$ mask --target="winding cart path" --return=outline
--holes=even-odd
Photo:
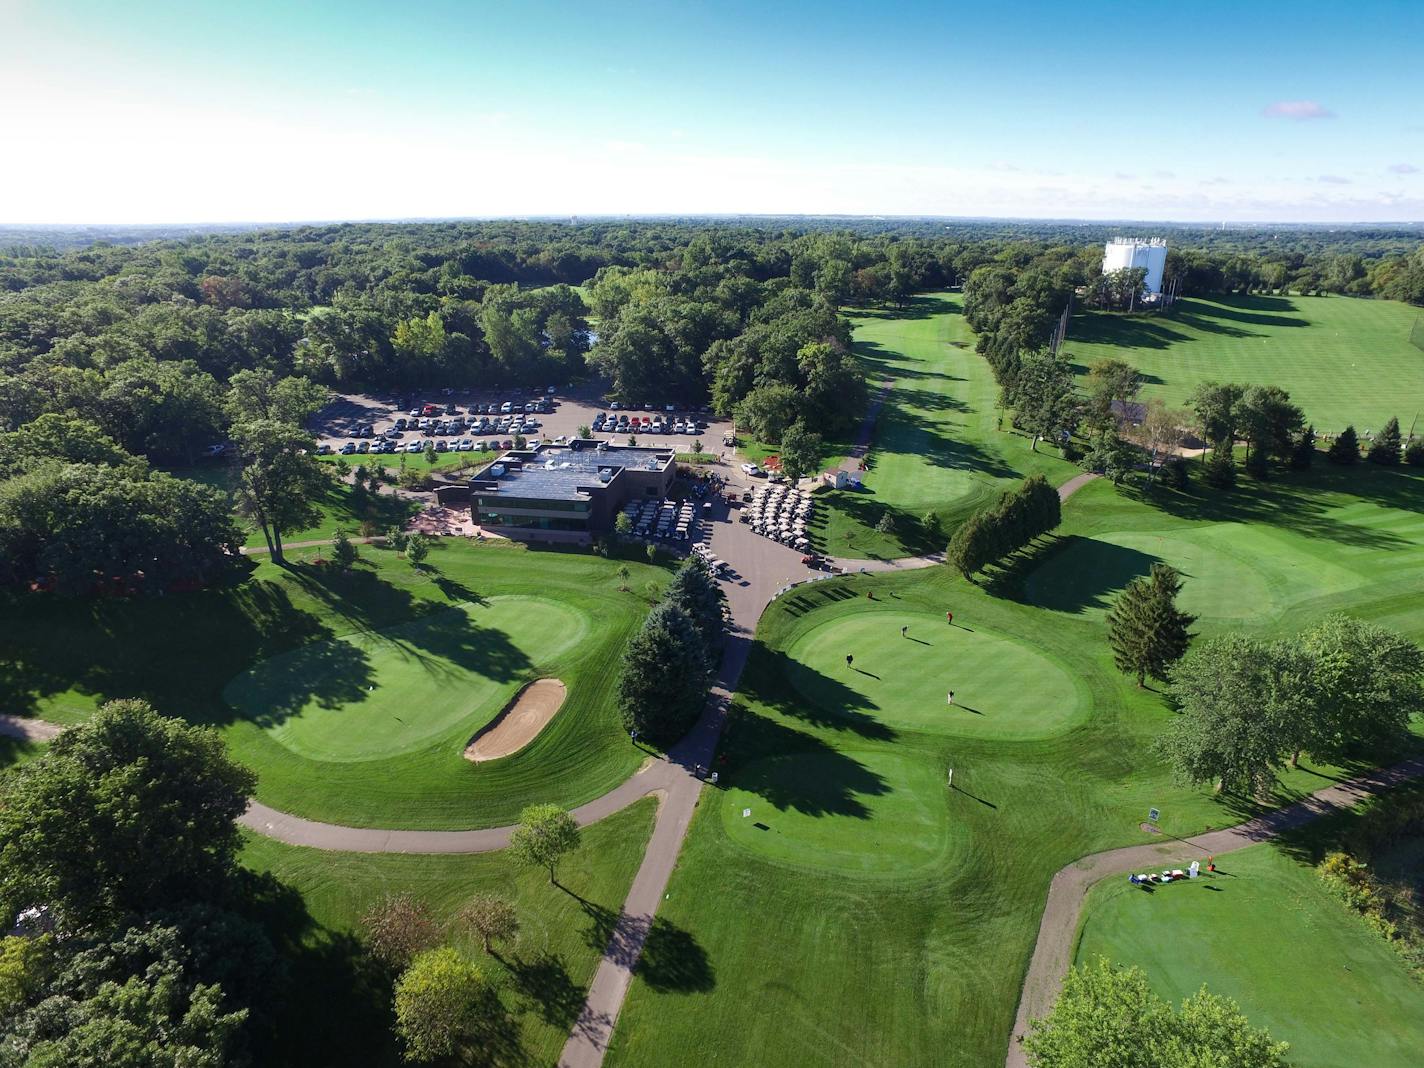
[[[1417,758],[1324,788],[1296,802],[1235,826],[1184,839],[1170,839],[1091,854],[1059,870],[1051,882],[1035,948],[1024,981],[1005,1068],[1027,1068],[1028,1062],[1021,1041],[1033,1019],[1044,1017],[1052,1007],[1072,962],[1080,912],[1087,892],[1095,883],[1110,875],[1187,866],[1190,860],[1219,855],[1276,838],[1281,834],[1424,775],[1424,758]]]

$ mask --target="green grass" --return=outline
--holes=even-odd
[[[855,350],[865,368],[872,398],[886,379],[895,380],[876,425],[862,492],[839,491],[822,495],[827,505],[814,525],[813,543],[819,551],[851,558],[891,558],[942,549],[948,534],[925,530],[921,522],[927,513],[935,513],[945,532],[997,496],[1013,481],[1039,471],[1060,482],[1075,472],[1050,446],[1032,452],[1028,438],[998,429],[997,388],[986,362],[973,351],[973,335],[962,316],[960,295],[940,293],[915,297],[904,311],[862,312],[852,317]],[[891,535],[874,529],[887,510],[898,530]]]
[[[1398,302],[1341,297],[1251,296],[1215,300],[1193,299],[1181,301],[1169,316],[1129,316],[1098,312],[1082,312],[1073,319],[1064,349],[1083,370],[1098,358],[1119,358],[1137,367],[1147,378],[1144,397],[1159,396],[1171,405],[1183,405],[1196,383],[1209,380],[1282,386],[1321,432],[1336,433],[1352,421],[1359,431],[1378,430],[1390,416],[1398,416],[1406,432],[1424,395],[1424,353],[1409,342],[1409,332],[1420,311]]]
[[[1238,525],[1205,546],[1230,544],[1238,556],[1202,552],[1188,581],[1205,603],[1228,603],[1243,560],[1260,573],[1268,598],[1247,601],[1257,614],[1203,619],[1200,631],[1244,624],[1267,634],[1296,628],[1329,609],[1346,609],[1424,637],[1424,572],[1417,474],[1371,469],[1345,473],[1329,467],[1303,477],[1244,487],[1224,500],[1170,492],[1151,502],[1121,495],[1106,481],[1093,484],[1065,505],[1064,537],[1050,539],[981,585],[970,585],[943,568],[816,582],[776,601],[763,618],[718,761],[719,793],[701,804],[660,914],[687,930],[716,968],[716,987],[692,994],[657,991],[635,979],[609,1058],[618,1067],[672,1064],[685,1049],[700,1050],[709,1064],[985,1066],[1002,1062],[1051,874],[1085,853],[1150,839],[1138,829],[1150,806],[1160,808],[1162,829],[1181,837],[1237,822],[1257,808],[1252,802],[1179,786],[1150,747],[1172,715],[1160,693],[1138,689],[1113,669],[1099,604],[1132,568],[1065,567],[1058,556],[1102,532],[1194,543],[1200,530]],[[966,731],[942,704],[945,677],[965,699],[982,685],[984,708],[1019,730]],[[1273,801],[1290,800],[1351,769],[1309,766],[1285,774]],[[946,606],[974,640],[912,650],[897,632],[906,619],[912,636],[941,641]],[[878,680],[845,671],[846,651]],[[952,765],[955,789],[943,786]]]
[[[556,660],[587,639],[593,621],[585,612],[542,597],[506,595],[460,605],[382,630],[360,631],[326,641],[310,643],[268,659],[234,679],[224,690],[223,699],[242,716],[255,721],[281,709],[284,717],[268,733],[291,751],[314,760],[370,760],[423,748],[437,742],[457,743],[484,727],[513,696],[529,674]],[[351,685],[350,674],[357,661],[371,682],[364,693]]]
[[[892,606],[866,603],[855,615],[833,617],[801,634],[788,649],[788,677],[802,698],[833,716],[852,718],[868,715],[892,728],[968,737],[1017,739],[1053,736],[1075,725],[1086,713],[1086,694],[1062,665],[1025,644],[981,625],[974,629],[948,624],[943,615],[901,611]],[[955,706],[948,706],[948,690],[955,690]],[[856,657],[851,667],[844,663],[847,654]],[[901,626],[910,627],[902,638]]]
[[[288,1065],[355,1064],[393,1068],[402,1061],[390,1028],[390,980],[363,967],[353,941],[365,911],[386,893],[408,893],[427,902],[441,924],[449,924],[462,905],[475,894],[494,894],[515,905],[521,929],[512,944],[497,947],[498,957],[486,956],[478,942],[451,931],[452,942],[476,961],[499,990],[512,1021],[511,1044],[523,1054],[500,1063],[554,1064],[568,1035],[641,858],[652,827],[653,801],[645,800],[583,831],[582,846],[559,867],[560,888],[550,885],[544,872],[518,867],[506,853],[449,856],[379,855],[320,852],[247,835],[241,862],[253,871],[270,873],[300,895],[300,903],[288,900],[285,922],[269,917],[273,929],[289,931],[292,980],[280,1030],[286,1040],[275,1059]],[[685,965],[675,952],[681,933],[665,924],[654,931],[652,949],[663,954],[664,975],[671,973],[668,957]]]
[[[387,494],[353,493],[353,486],[333,482],[317,503],[321,515],[317,524],[304,530],[284,532],[283,543],[292,543],[331,539],[339,529],[356,536],[364,523],[370,523],[378,533],[404,523],[418,508],[413,502]],[[238,477],[238,467],[228,464],[203,464],[174,470],[174,475],[201,482],[232,496]],[[239,515],[236,520],[244,534],[244,545],[249,548],[265,548],[266,543],[259,527]],[[356,458],[320,457],[322,461],[351,460]],[[412,456],[410,462],[425,465],[424,457]],[[466,457],[480,455],[469,452]]]
[[[626,742],[613,701],[614,664],[666,574],[662,569],[629,561],[631,592],[620,592],[619,563],[577,552],[532,550],[511,544],[472,544],[462,539],[438,542],[423,573],[389,550],[362,547],[362,563],[347,575],[302,560],[315,552],[296,553],[289,568],[255,560],[251,577],[230,587],[150,600],[68,601],[51,597],[6,595],[0,602],[0,625],[8,639],[0,662],[0,708],[70,723],[84,719],[101,700],[126,696],[145,697],[163,712],[218,726],[236,757],[258,771],[257,798],[278,808],[321,820],[371,826],[429,828],[496,825],[512,821],[524,805],[542,800],[574,805],[599,795],[631,774],[642,754]],[[529,746],[508,758],[476,765],[461,756],[467,739],[523,683],[542,676],[560,677],[570,689],[562,710]]]
[[[1363,1064],[1387,1068],[1417,1065],[1424,1045],[1424,986],[1411,976],[1403,961],[1364,921],[1327,893],[1312,869],[1274,846],[1260,845],[1220,859],[1221,876],[1159,887],[1150,894],[1115,877],[1093,888],[1086,903],[1077,952],[1079,962],[1103,956],[1115,962],[1141,966],[1157,993],[1177,1003],[1203,985],[1238,1002],[1252,1023],[1291,1043],[1290,1063],[1308,1068]]]

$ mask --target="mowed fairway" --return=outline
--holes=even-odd
[[[450,734],[463,743],[489,721],[535,671],[582,641],[591,625],[587,614],[545,598],[502,596],[480,603],[463,604],[386,630],[353,633],[331,641],[313,643],[269,659],[235,679],[223,692],[229,704],[252,720],[267,717],[280,709],[285,715],[270,731],[271,736],[296,753],[318,760],[363,760],[407,752]],[[365,691],[345,685],[350,663],[361,660],[371,681]]]
[[[294,554],[290,567],[257,562],[251,577],[230,587],[156,599],[79,603],[55,598],[9,597],[0,602],[0,625],[9,636],[0,684],[0,706],[61,722],[76,723],[109,697],[142,696],[162,712],[218,727],[236,757],[258,772],[257,798],[275,808],[322,821],[375,827],[458,828],[511,823],[524,805],[541,801],[578,805],[619,784],[642,758],[621,729],[613,699],[616,660],[667,572],[631,561],[627,581],[618,574],[619,562],[579,553],[532,551],[508,543],[476,545],[448,539],[439,542],[422,572],[392,551],[362,546],[359,564],[347,574],[314,562],[315,549]],[[544,676],[562,679],[569,696],[556,716],[529,745],[506,758],[475,764],[462,757],[467,740],[525,683]]]
[[[1166,562],[1183,573],[1182,606],[1200,617],[1198,629],[1207,633],[1227,627],[1278,628],[1284,623],[1300,627],[1331,609],[1346,608],[1421,638],[1424,621],[1410,601],[1424,586],[1424,477],[1410,469],[1353,471],[1322,463],[1309,473],[1257,484],[1230,495],[1167,492],[1154,499],[1131,497],[1098,482],[1082,489],[1052,545],[1027,574],[1023,591],[1030,602],[1060,613],[1101,619],[1112,599],[1131,578],[1148,573],[1153,562]]]
[[[783,595],[764,615],[720,755],[718,791],[703,799],[659,915],[685,928],[716,972],[715,988],[674,996],[635,979],[609,1054],[612,1065],[662,1066],[694,1048],[709,1063],[803,1066],[981,1066],[1002,1064],[1051,874],[1089,852],[1150,840],[1139,828],[1150,807],[1160,807],[1162,830],[1180,837],[1238,822],[1254,809],[1250,801],[1181,787],[1151,747],[1173,715],[1159,692],[1140,689],[1113,669],[1101,607],[1135,567],[1104,566],[1129,549],[1138,565],[1185,545],[1203,607],[1220,606],[1196,628],[1204,633],[1239,626],[1274,635],[1307,624],[1328,610],[1348,610],[1424,638],[1424,533],[1419,526],[1420,477],[1412,472],[1323,468],[1217,497],[1173,492],[1138,500],[1099,480],[1066,502],[1063,538],[1048,539],[1021,565],[975,586],[942,567],[818,582]],[[1341,771],[1306,762],[1283,777],[1275,801],[1296,797]],[[943,704],[948,675],[959,700],[990,713],[977,734],[974,713]],[[1104,547],[1069,567],[1059,556],[1102,535]],[[1288,937],[1279,942],[1281,970],[1294,958]],[[1164,953],[1179,943],[1164,926]]]
[[[1073,318],[1064,350],[1083,370],[1100,358],[1119,358],[1137,367],[1148,378],[1142,395],[1160,397],[1170,405],[1183,405],[1194,387],[1204,380],[1284,387],[1321,433],[1337,433],[1350,422],[1360,431],[1379,429],[1390,416],[1398,417],[1406,430],[1424,399],[1424,352],[1410,343],[1409,333],[1421,310],[1398,302],[1341,297],[1253,296],[1217,299],[1182,300],[1169,316],[1133,317],[1086,311]]]
[[[939,538],[928,536],[920,525],[925,513],[934,512],[948,526],[986,502],[1012,480],[1037,471],[1066,478],[1073,469],[1050,448],[1032,452],[1027,438],[997,430],[997,387],[985,361],[973,352],[973,336],[961,313],[962,297],[956,292],[914,297],[905,309],[852,315],[855,351],[863,363],[872,397],[886,379],[894,380],[876,425],[862,492],[839,491],[825,496],[832,506],[815,525],[814,545],[822,552],[849,557],[894,557],[943,548]],[[894,535],[873,529],[888,509],[900,529]]]
[[[1383,1068],[1418,1066],[1424,1045],[1424,989],[1397,954],[1358,916],[1328,894],[1311,868],[1270,845],[1260,845],[1218,859],[1224,875],[1160,887],[1150,894],[1117,877],[1094,888],[1086,903],[1077,954],[1079,962],[1103,956],[1115,962],[1141,966],[1157,993],[1177,1003],[1204,985],[1237,1001],[1252,1022],[1291,1044],[1289,1061],[1304,1068],[1367,1065]]]

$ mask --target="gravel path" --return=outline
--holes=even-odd
[[[1028,1062],[1020,1040],[1028,1031],[1030,1021],[1044,1016],[1052,1007],[1072,962],[1081,910],[1086,893],[1097,882],[1110,875],[1188,866],[1191,860],[1220,855],[1271,839],[1323,816],[1347,807],[1424,774],[1424,758],[1418,758],[1324,788],[1299,801],[1238,825],[1185,839],[1173,839],[1115,849],[1086,856],[1060,870],[1052,879],[1034,951],[1024,981],[1005,1068],[1027,1068]]]

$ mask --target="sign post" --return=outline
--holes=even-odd
[[[1159,821],[1160,815],[1159,810],[1154,807],[1149,809],[1148,821],[1155,824]]]

